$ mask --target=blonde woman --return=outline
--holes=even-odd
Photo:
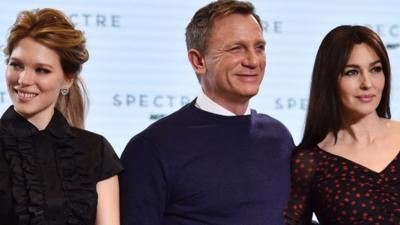
[[[0,220],[2,224],[25,225],[41,224],[64,225],[119,225],[119,199],[117,174],[121,171],[122,167],[110,144],[100,135],[83,130],[86,95],[79,74],[83,63],[89,60],[83,33],[75,28],[71,22],[62,12],[52,9],[43,9],[32,11],[24,11],[20,13],[10,31],[4,51],[7,58],[6,82],[13,105],[2,115],[0,122]]]

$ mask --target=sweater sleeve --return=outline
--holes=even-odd
[[[313,213],[312,205],[310,199],[310,194],[312,183],[312,179],[314,175],[316,168],[317,164],[316,155],[313,150],[294,150],[291,161],[291,183],[292,183],[290,199],[284,212],[285,219],[288,225],[305,225],[316,224],[312,222],[312,211]]]
[[[163,223],[162,219],[166,205],[167,191],[166,179],[165,178],[164,171],[155,146],[151,141],[141,136],[135,136],[128,144],[122,154],[121,159],[125,170],[120,175],[121,214],[121,225],[162,225]]]

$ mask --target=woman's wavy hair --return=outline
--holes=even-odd
[[[12,52],[20,40],[28,37],[45,46],[57,52],[60,58],[60,62],[65,76],[74,78],[74,82],[67,95],[59,95],[56,105],[56,107],[65,117],[71,126],[83,128],[88,100],[86,89],[84,84],[79,75],[83,64],[90,58],[85,44],[86,40],[83,32],[75,28],[74,24],[70,20],[65,14],[58,10],[47,8],[29,11],[23,11],[19,13],[15,22],[11,27],[4,52],[7,58],[7,62]]]

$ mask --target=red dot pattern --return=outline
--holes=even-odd
[[[327,152],[317,147],[311,149],[305,149],[295,150],[292,157],[292,188],[291,197],[284,212],[285,219],[289,225],[310,224],[313,211],[316,215],[321,225],[400,225],[400,153],[390,163],[384,170],[378,173],[363,166],[347,159]]]

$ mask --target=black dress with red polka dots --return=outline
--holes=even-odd
[[[314,148],[308,149],[298,149],[293,152],[292,161],[292,186],[291,197],[284,212],[287,224],[292,225],[304,225],[311,224],[312,213],[315,213],[321,225],[400,225],[400,153],[380,172],[374,171],[343,157],[332,154],[315,146]]]

